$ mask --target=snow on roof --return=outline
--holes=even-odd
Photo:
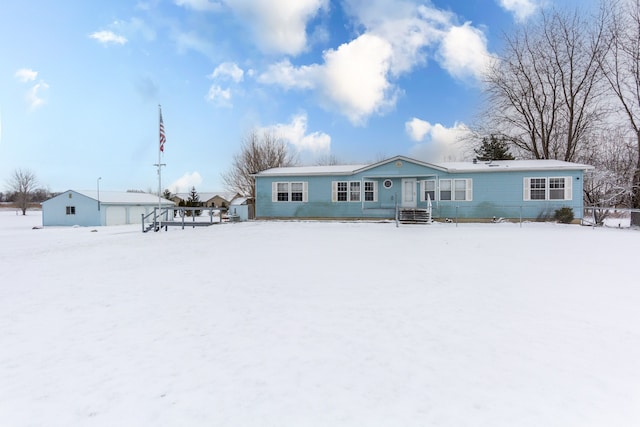
[[[258,176],[270,176],[293,175],[330,175],[349,174],[353,173],[357,170],[365,167],[369,165],[358,164],[360,165],[337,165],[315,166],[286,167],[274,168],[263,171],[256,174]]]
[[[147,193],[116,191],[99,191],[99,199],[101,204],[107,204],[111,203],[116,204],[147,204],[151,205],[153,204],[157,205],[159,200],[157,195]],[[94,190],[72,190],[87,197],[98,200],[98,192]],[[161,198],[161,204],[166,205],[176,205],[172,201]]]
[[[583,170],[594,169],[588,165],[555,160],[517,160],[484,162],[480,161],[476,163],[470,162],[451,162],[429,163],[401,156],[397,156],[371,165],[343,165],[288,167],[273,168],[254,174],[258,176],[286,176],[331,175],[347,175],[355,173],[363,169],[369,169],[379,165],[400,159],[405,160],[451,173],[466,172],[495,172],[518,171],[555,170]]]
[[[547,170],[582,170],[593,169],[593,167],[588,165],[568,162],[557,160],[552,160],[546,159],[544,160],[512,160],[490,161],[479,161],[475,163],[471,162],[445,162],[436,164],[450,172],[489,172],[512,171]]]

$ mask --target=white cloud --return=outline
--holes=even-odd
[[[124,36],[118,35],[111,31],[105,30],[101,31],[95,32],[89,35],[90,38],[92,38],[105,45],[110,44],[118,44],[122,45],[126,44],[128,40]]]
[[[30,69],[23,68],[16,71],[15,76],[19,81],[24,83],[28,82],[33,81],[37,78],[38,72],[35,71]]]
[[[391,72],[396,76],[411,70],[416,66],[426,63],[426,54],[425,49],[438,43],[446,29],[451,26],[454,17],[451,13],[423,5],[418,5],[411,1],[396,1],[392,2],[377,0],[346,0],[345,6],[356,22],[364,28],[367,33],[373,34],[386,40],[392,48],[391,65]]]
[[[438,51],[438,59],[442,66],[452,76],[459,79],[478,78],[492,58],[488,52],[486,39],[482,31],[466,23],[461,26],[455,25],[455,16],[451,13],[411,1],[359,0],[344,0],[345,10],[362,30],[357,38],[334,49],[326,50],[323,55],[324,63],[295,66],[287,59],[272,65],[258,77],[258,81],[265,84],[276,84],[288,89],[315,90],[327,110],[336,110],[356,125],[363,124],[373,114],[381,114],[394,107],[400,90],[394,83],[398,77],[412,71],[415,67],[424,65],[428,54]]]
[[[307,116],[304,112],[293,117],[291,123],[287,124],[278,124],[266,127],[264,130],[272,132],[278,137],[283,139],[296,147],[298,151],[309,151],[315,154],[330,152],[331,137],[327,134],[320,132],[314,132],[307,135]]]
[[[175,5],[181,6],[192,9],[198,11],[217,11],[221,9],[221,5],[219,2],[208,0],[175,0]]]
[[[211,102],[218,106],[227,107],[231,107],[231,99],[232,97],[230,89],[223,89],[217,85],[212,85],[209,90],[206,99]]]
[[[463,25],[451,27],[446,33],[440,46],[438,59],[442,67],[447,70],[449,74],[459,79],[473,78],[479,80],[484,72],[489,66],[492,60],[492,56],[487,50],[487,40],[483,33],[478,29],[471,26],[469,22]]]
[[[498,2],[500,6],[506,10],[514,15],[516,21],[520,22],[524,22],[529,17],[534,14],[539,7],[539,4],[534,0],[499,0]]]
[[[34,110],[41,107],[45,104],[44,94],[49,89],[49,85],[43,81],[37,83],[27,92],[26,97],[27,102],[31,110]]]
[[[316,89],[327,109],[331,110],[336,108],[354,124],[363,124],[369,115],[394,105],[396,93],[393,86],[387,79],[390,67],[391,47],[384,39],[370,34],[365,34],[350,42],[342,45],[336,50],[329,50],[324,53],[325,64],[295,67],[287,60],[272,65],[266,72],[259,76],[258,81],[265,83],[274,83],[289,89]]]
[[[196,171],[191,173],[186,173],[181,177],[172,183],[167,187],[172,193],[189,192],[193,186],[194,187],[199,186],[202,182],[202,178],[200,174]]]
[[[395,93],[387,78],[390,67],[390,60],[392,53],[391,47],[387,41],[374,35],[364,34],[348,44],[343,44],[336,50],[328,50],[324,56],[325,62],[321,79],[322,89],[322,95],[333,105],[337,106],[341,112],[347,116],[353,124],[362,124],[368,116],[384,108],[395,104]]]
[[[212,73],[209,77],[213,79],[220,78],[228,78],[232,80],[237,83],[243,80],[244,73],[242,69],[238,67],[236,63],[230,62],[225,62],[216,67]]]
[[[438,123],[432,124],[428,122],[414,117],[413,119],[405,123],[405,129],[411,139],[420,143],[415,145],[411,150],[412,156],[421,160],[435,162],[461,160],[464,155],[464,144],[461,140],[468,135],[470,131],[467,126],[461,123],[456,123],[453,127],[448,128]]]
[[[265,72],[259,75],[257,80],[261,83],[270,84],[276,84],[288,89],[312,89],[316,87],[319,76],[322,71],[322,67],[316,64],[308,66],[294,67],[287,58],[275,64],[270,65]]]
[[[304,51],[307,46],[307,37],[306,26],[308,21],[314,17],[320,10],[329,8],[329,0],[225,0],[225,4],[248,22],[254,34],[254,39],[258,46],[265,52],[292,55],[296,55]]]
[[[430,130],[433,126],[428,122],[417,118],[413,118],[410,121],[405,123],[405,129],[407,133],[408,133],[412,140],[417,141],[422,141],[424,137]]]

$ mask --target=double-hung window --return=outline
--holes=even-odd
[[[436,180],[423,180],[421,184],[422,186],[422,190],[420,194],[420,201],[425,201],[429,200],[434,201],[436,200]]]
[[[308,202],[308,182],[272,182],[272,202]]]
[[[442,179],[439,181],[440,187],[439,196],[439,200],[444,201],[472,201],[472,179]],[[434,188],[434,194],[435,192],[435,186]]]
[[[365,201],[377,201],[377,182],[373,181],[364,181],[362,184],[361,181],[332,181],[332,202],[360,202],[363,196]],[[362,194],[362,187],[364,183],[364,196]]]
[[[571,187],[572,179],[571,177],[528,177],[524,179],[524,201],[543,200],[572,200],[572,191]]]
[[[364,181],[364,201],[367,202],[376,202],[377,200],[377,182],[375,181]]]
[[[349,189],[350,187],[349,194],[349,201],[360,201],[360,182],[358,181],[353,181],[349,183]]]

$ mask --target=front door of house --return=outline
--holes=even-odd
[[[414,178],[406,178],[402,180],[402,197],[401,206],[405,208],[414,208],[417,206],[417,202],[416,198],[417,194],[417,180]]]

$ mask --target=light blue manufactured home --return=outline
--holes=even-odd
[[[80,191],[68,190],[42,203],[42,210],[43,226],[94,226],[136,224],[141,224],[142,214],[150,214],[159,204],[158,196],[146,193],[109,191]],[[160,202],[163,207],[175,206],[174,202],[162,198]]]
[[[430,205],[434,219],[485,220],[495,218],[517,218],[536,220],[552,218],[557,208],[570,207],[576,219],[583,218],[583,173],[592,166],[553,160],[518,160],[508,161],[428,163],[402,156],[397,156],[371,165],[346,165],[274,168],[255,174],[256,188],[256,219],[283,219],[287,218],[312,219],[343,219],[394,218],[400,209],[427,209]]]

